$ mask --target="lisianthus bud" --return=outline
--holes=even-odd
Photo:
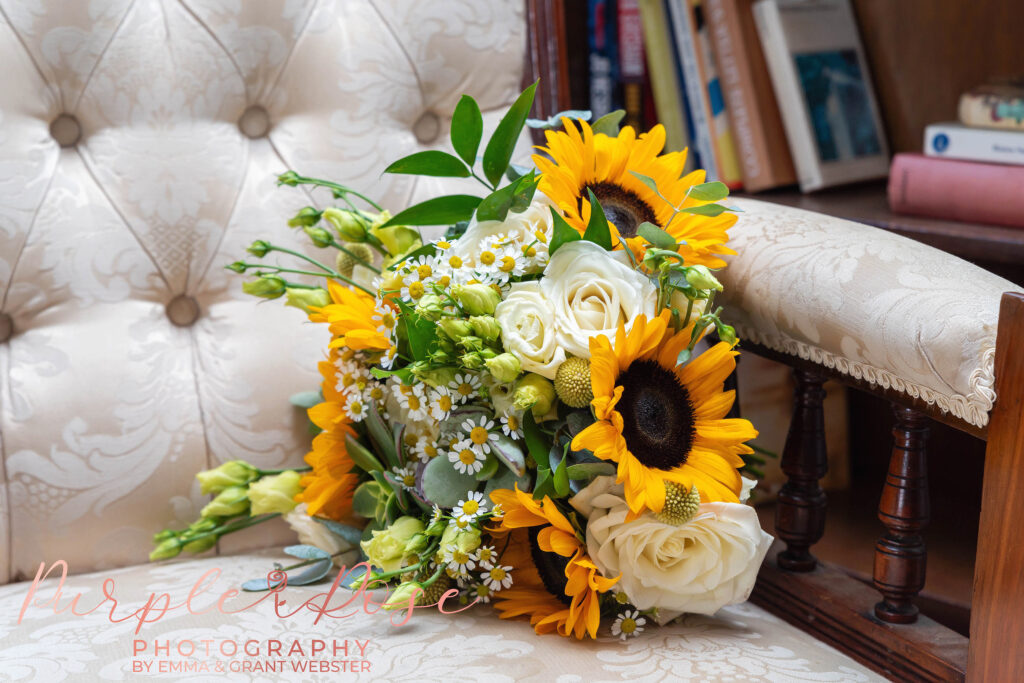
[[[265,476],[249,485],[248,496],[251,503],[251,515],[275,513],[283,514],[289,512],[298,505],[294,498],[302,489],[299,483],[301,476],[298,472],[289,470],[276,475]]]
[[[179,542],[176,538],[172,538],[163,541],[149,554],[149,561],[155,561],[172,558],[181,553],[181,546]]]
[[[221,491],[214,499],[203,508],[200,514],[203,518],[218,517],[230,517],[244,513],[248,510],[249,502],[247,495],[247,488],[242,486],[231,486]]]
[[[196,554],[204,552],[215,546],[217,542],[217,535],[211,534],[194,540],[186,542],[182,549],[190,553]]]
[[[408,516],[398,517],[390,526],[383,530],[373,530],[371,539],[360,541],[361,548],[371,564],[375,567],[385,572],[390,572],[401,568],[406,544],[417,534],[423,532],[424,528],[423,522],[416,518]]]
[[[414,581],[409,581],[401,584],[390,594],[388,598],[382,606],[386,610],[392,610],[408,608],[414,605],[419,596],[423,594],[424,590],[421,583]]]
[[[200,472],[196,476],[199,482],[202,494],[218,494],[226,488],[233,486],[244,486],[259,476],[259,470],[252,465],[242,460],[233,460],[224,463],[216,468]]]
[[[475,335],[484,339],[489,342],[493,342],[497,340],[500,334],[501,329],[499,324],[493,316],[472,316],[468,319]]]
[[[339,251],[336,261],[336,268],[339,273],[346,277],[351,277],[356,265],[361,265],[360,261],[364,263],[369,264],[373,262],[373,252],[369,245],[364,243],[348,242],[342,245],[347,251]]]
[[[493,358],[485,360],[484,364],[491,375],[497,381],[506,383],[514,381],[521,372],[521,366],[517,357],[510,353],[505,352],[497,355]]]
[[[333,238],[329,232],[325,229],[320,227],[307,227],[303,230],[310,238],[314,245],[319,248],[324,248],[331,245],[333,242]]]
[[[371,226],[370,231],[385,247],[392,256],[398,257],[422,246],[419,231],[406,226],[397,226],[379,227],[392,217],[385,210]]]
[[[153,544],[159,544],[168,539],[176,537],[178,532],[170,529],[165,529],[153,535]]]
[[[723,323],[718,325],[717,326],[717,332],[720,340],[729,344],[736,344],[737,338],[734,327]]]
[[[500,294],[487,284],[477,283],[476,284],[456,285],[451,287],[451,294],[470,315],[492,315],[497,305],[501,300]]]
[[[406,544],[404,550],[405,556],[418,555],[424,551],[429,543],[429,537],[425,533],[418,533],[413,535]]]
[[[289,227],[306,227],[314,225],[321,219],[321,212],[312,206],[308,206],[303,208],[292,218],[288,222]]]
[[[307,313],[311,312],[310,307],[323,307],[331,303],[331,299],[329,293],[323,288],[310,289],[300,288],[286,288],[286,292],[287,300],[285,305],[294,307],[302,310]]]
[[[425,294],[419,300],[415,308],[415,312],[422,317],[432,321],[438,321],[444,309],[444,302],[440,297],[435,294]]]
[[[699,289],[709,290],[723,291],[723,286],[706,266],[702,265],[695,265],[686,268],[686,279],[689,284]]]
[[[256,240],[245,250],[249,253],[261,259],[270,249],[270,244],[264,240]]]
[[[469,321],[457,318],[444,318],[438,321],[438,325],[443,333],[456,343],[464,337],[473,333],[472,327]]]
[[[242,289],[244,293],[267,299],[274,299],[278,298],[284,294],[286,290],[286,286],[285,282],[282,278],[275,276],[263,276],[255,280],[242,283]]]
[[[323,211],[322,217],[333,227],[342,239],[351,242],[365,242],[367,233],[365,220],[358,213],[333,207],[329,207]]]
[[[459,363],[466,368],[474,370],[478,370],[484,367],[484,360],[479,352],[468,352],[459,356]]]
[[[484,341],[475,335],[467,335],[459,339],[457,343],[460,347],[467,351],[481,351],[485,348]]]
[[[538,418],[548,413],[556,396],[554,385],[548,380],[540,375],[533,373],[529,373],[519,380],[513,395],[514,406],[519,410],[531,409],[533,416]]]
[[[481,534],[480,530],[472,526],[462,529],[454,524],[449,524],[442,535],[440,543],[439,552],[443,552],[446,549],[452,546],[464,553],[469,554],[473,552],[480,546]]]

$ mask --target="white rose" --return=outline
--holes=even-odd
[[[475,266],[475,256],[486,239],[501,234],[505,235],[510,243],[520,248],[531,244],[537,251],[536,262],[543,263],[547,256],[547,246],[553,230],[549,198],[537,191],[529,207],[521,213],[509,212],[504,221],[478,221],[474,218],[463,235],[453,244],[451,253],[460,257],[466,265]],[[538,240],[538,232],[544,236],[544,240]]]
[[[695,517],[681,526],[666,525],[648,511],[632,522],[625,522],[629,510],[619,485],[610,477],[599,477],[570,501],[578,511],[588,517],[586,533],[588,554],[604,576],[622,575],[617,586],[638,609],[658,608],[658,622],[663,624],[683,613],[713,614],[723,606],[743,602],[748,598],[765,555],[773,539],[761,529],[755,510],[750,505],[718,502],[701,504]]]
[[[342,538],[332,532],[324,525],[314,519],[307,514],[307,505],[303,502],[283,517],[292,530],[297,533],[300,543],[314,546],[332,555],[342,553],[334,558],[334,565],[350,567],[359,561],[359,549]]]
[[[557,369],[566,358],[565,350],[560,347],[556,333],[554,308],[541,292],[541,286],[536,280],[513,284],[505,298],[495,309],[495,318],[501,327],[502,342],[505,350],[519,358],[523,370],[539,374],[549,379],[554,379]]]
[[[656,314],[657,290],[648,278],[596,244],[581,240],[562,245],[549,262],[541,281],[541,291],[553,307],[559,345],[569,354],[584,358],[590,358],[589,341],[591,337],[603,334],[613,341],[618,327],[625,323],[627,332],[636,318],[642,314],[652,319]],[[624,252],[618,252],[624,258]]]

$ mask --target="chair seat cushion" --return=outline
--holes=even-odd
[[[149,663],[148,675],[197,680],[221,680],[225,671],[238,681],[338,679],[339,670],[300,674],[291,669],[314,662],[357,662],[345,665],[362,671],[358,680],[616,681],[695,680],[862,681],[884,680],[846,656],[749,603],[723,609],[716,617],[690,616],[665,627],[650,626],[639,636],[623,642],[602,631],[596,641],[575,642],[554,635],[536,636],[528,622],[499,620],[488,606],[476,606],[458,614],[442,615],[434,609],[417,610],[403,627],[390,624],[391,612],[365,613],[358,603],[336,613],[347,618],[324,618],[314,625],[315,612],[298,609],[306,600],[330,589],[330,582],[284,589],[282,613],[300,611],[293,617],[278,617],[270,600],[234,614],[217,612],[219,596],[246,580],[261,577],[285,555],[274,550],[233,557],[217,557],[134,567],[67,578],[58,605],[63,609],[81,592],[76,611],[84,612],[102,601],[104,578],[114,581],[109,593],[119,600],[112,617],[122,619],[145,605],[151,594],[169,594],[171,605],[184,603],[198,580],[210,569],[221,568],[221,575],[190,602],[195,615],[180,606],[153,622],[162,605],[158,598],[147,622],[136,635],[137,617],[111,624],[111,601],[86,616],[55,614],[51,603],[59,580],[52,577],[41,583],[20,624],[16,623],[32,584],[26,581],[0,588],[0,610],[9,617],[0,624],[0,669],[13,681],[132,680]],[[265,593],[244,593],[223,603],[225,611],[251,604]],[[352,594],[339,588],[330,605],[339,605]],[[266,669],[283,661],[285,673]],[[324,643],[322,650],[313,656],[314,640]],[[203,663],[209,667],[209,678],[203,676]]]

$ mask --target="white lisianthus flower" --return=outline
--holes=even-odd
[[[501,336],[504,349],[518,358],[524,371],[537,373],[549,379],[554,379],[557,369],[566,359],[565,351],[558,343],[556,332],[554,307],[542,294],[540,283],[535,280],[513,284],[505,298],[496,308],[494,315],[502,330]]]
[[[339,553],[334,559],[335,565],[340,567],[344,565],[350,567],[359,561],[359,553],[358,548],[332,532],[324,525],[314,519],[307,514],[307,505],[302,503],[284,516],[284,519],[297,535],[300,543],[314,546],[332,555]]]
[[[509,212],[504,221],[478,221],[474,218],[465,232],[452,247],[451,254],[459,257],[463,263],[472,266],[476,265],[475,256],[492,237],[504,236],[503,244],[522,253],[524,247],[531,247],[535,250],[525,257],[523,263],[526,273],[540,272],[547,259],[547,246],[552,234],[551,201],[544,195],[537,191],[529,207],[521,213]]]
[[[591,337],[603,334],[613,341],[619,325],[625,323],[628,332],[633,320],[642,314],[652,319],[657,313],[657,290],[648,278],[620,259],[626,258],[624,252],[607,252],[601,247],[588,241],[579,240],[562,245],[551,259],[540,282],[541,293],[553,306],[558,345],[568,354],[583,358],[590,358],[589,341]]]
[[[679,526],[662,523],[649,511],[631,522],[625,522],[629,511],[621,486],[614,484],[614,476],[597,478],[570,501],[574,508],[588,518],[586,533],[588,554],[604,576],[622,575],[616,589],[624,592],[632,604],[641,610],[658,607],[658,624],[664,624],[683,613],[713,614],[724,606],[746,601],[752,589],[759,569],[773,538],[761,529],[754,507],[744,504],[716,502],[701,504],[693,519]]]

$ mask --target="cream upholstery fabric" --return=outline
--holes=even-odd
[[[273,186],[276,174],[288,168],[350,184],[396,209],[440,192],[442,184],[398,176],[379,177],[384,164],[416,150],[447,145],[447,119],[461,93],[474,94],[490,128],[518,92],[525,45],[522,2],[459,0],[440,3],[397,0],[103,0],[0,1],[0,387],[0,428],[3,462],[0,485],[0,583],[27,575],[40,560],[66,559],[75,572],[145,561],[153,531],[193,520],[204,501],[192,477],[197,469],[242,457],[267,468],[298,463],[308,446],[304,415],[286,405],[289,394],[317,387],[316,364],[327,341],[324,330],[302,323],[302,313],[273,303],[258,305],[240,292],[240,278],[221,269],[260,236],[291,246],[304,245],[283,222],[304,203],[329,203],[329,195]],[[267,530],[223,542],[221,550],[268,543]]]
[[[744,213],[732,231],[730,244],[738,253],[722,273],[723,301],[740,337],[834,368],[843,373],[926,401],[972,424],[985,426],[994,401],[994,358],[999,305],[1002,292],[1020,290],[1015,284],[944,252],[870,226],[754,200],[736,201]]]
[[[851,682],[884,680],[849,658],[749,603],[723,609],[716,617],[686,616],[681,623],[651,629],[623,644],[605,632],[595,641],[569,642],[555,635],[537,636],[526,621],[501,621],[485,606],[447,617],[433,610],[416,611],[407,626],[393,627],[384,611],[368,616],[356,604],[335,614],[355,612],[349,619],[325,618],[313,626],[314,613],[306,612],[290,618],[278,618],[271,603],[224,617],[214,609],[221,592],[245,580],[265,576],[273,560],[287,558],[273,553],[143,566],[94,575],[71,577],[63,588],[62,607],[81,591],[80,612],[100,602],[103,577],[114,579],[113,595],[120,600],[114,617],[121,618],[145,604],[151,593],[168,593],[176,604],[184,601],[197,580],[213,566],[224,570],[220,578],[191,603],[195,612],[211,611],[198,617],[179,609],[133,633],[138,621],[110,624],[109,605],[86,617],[55,616],[51,607],[29,608],[21,625],[13,624],[25,601],[28,583],[0,587],[0,611],[12,618],[0,621],[0,669],[13,681],[131,680],[133,639],[147,640],[149,651],[136,656],[139,661],[192,662],[223,663],[275,659],[271,657],[224,656],[218,653],[251,640],[266,651],[267,641],[279,639],[287,650],[297,641],[308,653],[283,659],[306,661],[312,640],[347,641],[354,656],[358,654],[354,640],[371,641],[364,652],[371,669],[357,678],[361,681],[563,681],[810,681]],[[307,599],[330,588],[330,583],[285,589],[283,597],[289,601],[282,611],[295,611]],[[313,676],[234,673],[229,681],[311,680],[346,679],[346,674]],[[58,581],[48,578],[35,598],[44,605],[50,603]],[[259,594],[245,594],[224,604],[227,610],[254,603]],[[200,649],[192,660],[177,654],[178,644],[190,641]],[[225,673],[187,676],[178,673],[172,680],[224,680]],[[171,655],[153,656],[154,642],[171,645]],[[340,588],[330,604],[338,606],[348,597]],[[210,640],[213,656],[206,657],[203,642]]]

